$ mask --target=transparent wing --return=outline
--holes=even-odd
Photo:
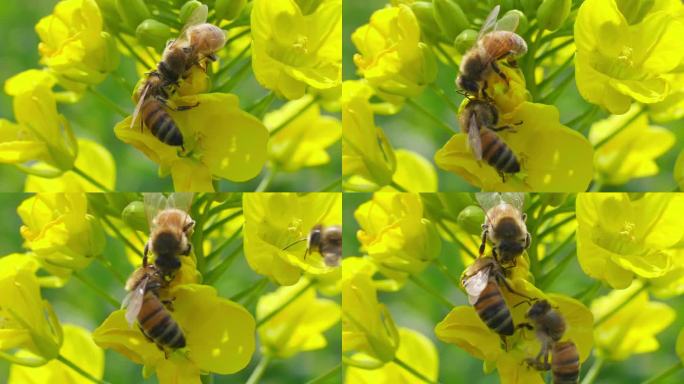
[[[189,212],[192,205],[192,202],[194,197],[194,193],[188,192],[177,192],[170,195],[169,196],[166,204],[166,208],[175,208],[180,209],[184,211]]]
[[[514,192],[505,192],[501,194],[501,199],[505,202],[510,204],[517,209],[521,211],[523,210],[525,195],[524,193]]]
[[[475,304],[479,298],[480,295],[487,285],[489,280],[489,272],[490,268],[484,268],[476,272],[474,275],[473,275],[464,279],[463,284],[465,290],[468,295],[468,300],[471,305]]]
[[[500,5],[496,5],[484,21],[482,26],[478,35],[478,39],[488,32],[494,29],[496,25],[496,21],[500,10]]]
[[[480,192],[476,194],[476,199],[481,207],[486,212],[490,209],[500,204],[504,201],[501,194],[497,192]]]
[[[480,133],[478,124],[474,114],[472,114],[469,122],[468,135],[468,144],[475,157],[478,161],[482,160],[482,149]]]
[[[519,15],[516,13],[507,13],[499,20],[496,23],[494,30],[501,31],[507,31],[514,32],[519,24]]]
[[[135,289],[130,292],[124,300],[122,306],[127,308],[125,315],[127,322],[131,325],[135,322],[140,311],[142,307],[144,297],[148,278],[144,277]]]
[[[165,196],[161,193],[143,193],[144,201],[145,212],[148,220],[150,230],[151,232],[154,226],[153,221],[159,212],[167,207],[167,200]]]
[[[134,125],[141,108],[146,96],[146,94],[149,88],[149,84],[146,83],[141,93],[140,97],[132,115],[132,119],[130,127],[132,129]]]
[[[189,17],[180,32],[178,40],[185,40],[186,36],[186,32],[189,27],[200,24],[205,23],[207,19],[208,13],[208,6],[205,4],[200,5],[202,6],[197,7]]]

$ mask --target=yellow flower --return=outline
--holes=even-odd
[[[318,90],[334,88],[341,83],[342,51],[341,43],[342,29],[342,0],[323,0],[313,13],[304,15],[295,0],[255,0],[251,14],[252,46],[252,66],[256,79],[265,87],[290,100],[302,98],[308,87]]]
[[[131,128],[131,117],[128,117],[114,127],[116,136],[123,141],[133,145],[160,166],[159,172],[163,176],[171,173],[176,191],[213,191],[212,179],[221,178],[233,181],[246,181],[258,175],[267,157],[268,132],[261,122],[239,108],[238,97],[232,94],[210,93],[191,96],[182,96],[172,99],[173,103],[184,106],[199,103],[196,108],[180,112],[170,111],[171,116],[183,134],[185,152],[164,143],[152,135],[151,131],[145,126],[141,132],[139,124]]]
[[[59,353],[68,360],[75,363],[86,372],[95,378],[102,379],[104,372],[104,353],[92,340],[90,332],[76,325],[64,324],[63,329],[64,340]],[[92,382],[61,362],[53,360],[42,366],[34,368],[17,365],[11,365],[8,384],[43,384],[47,383],[80,384],[88,384]],[[24,352],[19,355],[30,356]]]
[[[107,189],[111,190],[115,189],[116,172],[116,168],[114,160],[111,154],[106,148],[95,142],[87,139],[78,139],[79,151],[74,166],[82,171]],[[24,189],[27,192],[101,192],[102,189],[81,176],[72,171],[68,171],[56,178],[45,178],[33,175],[28,175]]]
[[[317,224],[328,225],[342,225],[342,201],[340,193],[311,193],[304,195],[292,193],[248,193],[243,195],[243,207],[245,224],[244,231],[244,252],[248,263],[254,271],[268,277],[279,285],[292,285],[298,282],[303,272],[316,276],[328,273],[332,268],[325,265],[323,258],[316,251],[305,257],[306,239],[311,229]]]
[[[435,163],[441,168],[459,175],[473,185],[483,190],[553,192],[584,191],[588,187],[593,175],[593,168],[592,164],[593,150],[589,141],[577,132],[560,123],[558,109],[553,106],[528,102],[522,102],[511,113],[502,115],[499,125],[523,123],[512,130],[498,132],[500,136],[518,158],[521,164],[521,173],[514,175],[507,175],[505,183],[495,169],[484,162],[476,160],[468,145],[467,135],[463,133],[455,134],[435,155]]]
[[[387,100],[392,100],[392,96],[413,97],[420,95],[426,85],[433,81],[436,75],[436,63],[429,47],[420,41],[420,27],[417,19],[410,7],[404,4],[397,7],[388,7],[380,9],[372,14],[369,23],[362,26],[352,33],[352,41],[360,53],[354,54],[354,62],[359,72],[379,93],[389,96]],[[401,102],[401,97],[395,101]]]
[[[64,171],[72,168],[77,149],[76,141],[66,119],[58,113],[55,96],[52,89],[56,82],[55,78],[45,71],[33,70],[27,70],[12,77],[5,82],[5,92],[9,95],[14,97],[13,102],[14,114],[17,124],[4,119],[0,119],[0,163],[15,164],[24,172],[53,177],[57,176]]]
[[[396,357],[427,378],[435,382],[437,381],[439,360],[436,348],[430,339],[417,331],[402,327],[398,329],[400,339],[400,343],[396,353]],[[351,366],[346,369],[345,376],[345,384],[379,384],[412,383],[418,384],[424,382],[400,366],[393,362],[389,362],[378,369],[364,369]],[[355,356],[354,359],[361,359],[363,356]]]
[[[633,106],[628,113],[618,116],[611,116],[606,119],[593,124],[589,134],[589,140],[595,145],[606,140],[602,146],[595,151],[594,159],[596,179],[605,184],[616,185],[621,185],[632,179],[651,176],[658,174],[659,168],[655,160],[669,150],[675,143],[675,135],[669,130],[661,127],[649,125],[647,115],[639,114],[638,107]],[[625,127],[620,132],[615,134],[620,127]]]
[[[56,5],[52,14],[41,19],[36,25],[35,29],[41,41],[38,47],[41,58],[40,62],[45,65],[59,77],[63,77],[68,82],[73,81],[92,85],[100,82],[105,79],[107,73],[118,67],[118,52],[113,37],[103,30],[102,15],[95,0],[63,0]]]
[[[663,101],[670,91],[671,84],[666,75],[675,72],[684,60],[684,41],[680,38],[684,33],[684,15],[682,3],[674,0],[660,2],[652,7],[640,20],[628,20],[622,12],[616,0],[590,0],[583,2],[578,12],[574,28],[575,42],[577,46],[576,64],[576,81],[579,92],[587,101],[602,106],[614,114],[626,113],[633,101],[650,104]]]
[[[648,109],[649,115],[654,121],[661,123],[682,119],[684,116],[684,85],[684,74],[679,73],[675,74],[669,75],[664,75],[664,77],[672,86],[671,92],[666,97],[663,101],[652,104],[650,104]]]
[[[659,343],[655,336],[667,327],[675,320],[675,310],[664,303],[649,301],[648,292],[641,292],[615,313],[595,328],[595,339],[599,354],[610,360],[625,360],[634,354],[648,353],[659,349]],[[623,303],[633,294],[641,288],[642,283],[634,282],[628,289],[620,290],[615,290],[605,296],[599,297],[592,302],[591,309],[596,318],[599,319]]]
[[[372,190],[390,183],[397,166],[397,161],[391,145],[381,128],[375,126],[373,112],[373,108],[369,102],[370,97],[374,94],[367,84],[356,82],[344,82],[342,86],[343,92],[342,97],[343,151],[343,176],[361,178],[361,186],[370,184]],[[345,189],[359,190],[359,186],[346,181],[344,185]]]
[[[327,344],[324,332],[339,322],[341,314],[340,306],[332,300],[317,298],[315,288],[311,287],[308,279],[301,279],[297,284],[285,287],[280,287],[274,292],[261,296],[258,302],[256,310],[256,316],[258,320],[262,319],[282,307],[289,300],[293,299],[300,291],[305,290],[269,320],[260,325],[258,329],[261,343],[265,354],[281,358],[289,358],[301,352],[323,349]]]
[[[18,364],[36,366],[44,364],[58,355],[62,341],[62,330],[58,320],[49,303],[41,298],[39,282],[35,274],[36,266],[34,262],[26,262],[26,255],[10,255],[0,258],[0,321],[0,357]],[[16,353],[9,352],[18,349]]]
[[[441,247],[440,237],[433,222],[423,217],[423,205],[419,194],[405,193],[375,193],[372,200],[358,207],[354,215],[361,229],[357,234],[362,250],[368,254],[378,266],[381,273],[401,284],[411,275],[418,274],[439,254]]]
[[[344,269],[349,265],[345,258],[343,264],[342,295],[343,320],[342,325],[342,353],[355,352],[354,356],[359,357],[360,361],[345,354],[342,359],[349,365],[359,365],[368,368],[377,368],[394,359],[396,351],[399,346],[399,334],[389,311],[385,306],[378,301],[376,287],[367,268],[361,268],[349,272]]]
[[[605,281],[613,288],[620,289],[628,287],[635,276],[648,279],[661,277],[673,270],[675,261],[680,259],[684,256],[679,245],[684,237],[680,229],[684,226],[684,197],[677,194],[652,193],[637,197],[627,194],[605,193],[603,194],[581,194],[577,197],[576,210],[578,226],[577,238],[578,260],[584,272],[593,278]]]
[[[438,183],[436,170],[429,161],[419,154],[409,150],[403,149],[399,149],[394,152],[396,157],[396,169],[392,177],[392,182],[402,189],[402,191],[413,192],[436,192]],[[349,190],[366,191],[376,190],[378,186],[358,175],[353,175],[345,180],[345,185]],[[386,185],[378,190],[378,192],[398,192],[397,187],[390,185]]]
[[[24,240],[24,246],[35,254],[44,269],[64,280],[68,279],[72,270],[81,270],[88,266],[94,257],[101,254],[105,245],[104,232],[98,220],[87,212],[87,196],[83,193],[41,193],[27,199],[22,202],[16,210],[23,222],[20,232]]]
[[[169,297],[175,297],[172,315],[183,331],[186,339],[186,347],[166,358],[156,345],[148,340],[137,327],[130,327],[125,318],[125,310],[121,309],[112,313],[93,333],[93,339],[97,345],[105,349],[111,348],[134,362],[145,366],[145,372],[155,370],[160,383],[199,382],[200,372],[210,372],[222,374],[230,374],[241,370],[249,363],[255,348],[255,321],[251,314],[244,308],[238,304],[218,296],[214,287],[195,284],[181,284],[170,288]]]
[[[269,157],[277,169],[291,172],[295,172],[304,167],[312,167],[330,163],[330,157],[325,149],[339,140],[342,134],[340,121],[333,117],[321,115],[319,105],[313,101],[313,96],[307,95],[299,99],[288,103],[278,110],[269,113],[265,115],[263,122],[272,134],[269,140]],[[286,122],[303,108],[307,109],[293,120]],[[275,129],[287,122],[277,133],[272,133]],[[314,104],[307,108],[310,103]]]
[[[436,337],[444,342],[456,345],[475,357],[484,361],[484,370],[489,371],[496,367],[502,384],[512,384],[543,383],[541,373],[526,366],[525,360],[536,356],[542,347],[533,332],[520,330],[507,339],[508,349],[504,351],[498,334],[488,328],[479,317],[472,306],[457,306],[435,327]],[[515,278],[510,281],[516,291],[529,296],[548,300],[566,321],[567,328],[562,340],[572,340],[578,348],[580,362],[585,361],[589,356],[593,343],[592,329],[593,317],[590,311],[580,302],[564,295],[552,294],[546,295],[521,278]],[[512,315],[514,324],[528,323],[525,314],[530,306],[524,305],[517,305],[522,299],[503,288],[503,293]]]

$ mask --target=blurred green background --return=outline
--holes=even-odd
[[[437,171],[439,182],[438,191],[471,191],[475,189],[463,179],[456,175],[437,168],[433,159],[435,152],[447,142],[450,136],[428,119],[406,105],[398,114],[390,116],[375,115],[375,124],[383,129],[394,148],[405,148],[419,153],[431,162]],[[677,135],[677,141],[671,150],[657,160],[661,172],[656,176],[634,180],[621,187],[603,186],[602,190],[657,191],[670,191],[677,190],[672,173],[675,161],[684,144],[684,121],[670,122],[664,126],[669,128]],[[368,22],[372,13],[388,4],[389,0],[367,0],[363,1],[345,1],[343,18],[344,80],[359,79],[352,57],[357,51],[351,40],[351,35],[355,29]],[[427,88],[415,101],[455,130],[459,130],[456,113],[432,90]],[[581,114],[589,104],[582,100],[573,82],[565,90],[555,104],[559,109],[562,122],[566,122]],[[455,80],[458,71],[439,62],[439,70],[436,85],[460,106],[462,95],[456,93]],[[595,121],[605,118],[607,114],[595,116]],[[470,10],[463,8],[467,16]]]
[[[116,189],[120,191],[173,191],[173,185],[170,176],[160,179],[157,173],[157,164],[148,159],[139,151],[116,138],[112,129],[122,118],[87,92],[77,104],[59,104],[58,109],[68,120],[78,137],[94,140],[109,150],[115,159],[117,176]],[[41,18],[50,14],[58,0],[36,0],[18,1],[12,0],[0,2],[0,41],[5,42],[0,54],[0,83],[3,87],[6,80],[16,74],[28,69],[39,68],[38,37],[33,28]],[[341,145],[339,141],[327,149],[332,161],[324,166],[305,168],[295,173],[278,172],[268,191],[318,191],[340,177],[341,171]],[[109,76],[105,81],[95,87],[125,110],[132,112],[135,107],[131,99],[132,90],[126,90]],[[240,97],[240,103],[243,108],[251,105],[269,92],[257,83],[250,71],[250,75],[232,91]],[[11,165],[0,165],[0,179],[3,183],[0,190],[7,191],[24,191],[24,174]],[[264,175],[263,173],[254,179],[244,183],[235,183],[223,180],[219,184],[220,191],[254,191]],[[121,55],[121,63],[118,72],[132,85],[138,81],[132,58]],[[2,91],[0,95],[0,117],[14,121],[12,109],[12,99]],[[274,110],[285,102],[276,99],[269,110]]]
[[[456,384],[467,384],[476,383],[491,384],[500,382],[496,371],[488,375],[483,374],[483,363],[457,346],[440,342],[434,334],[434,327],[446,316],[450,309],[410,281],[399,291],[394,293],[378,292],[379,301],[387,305],[397,326],[413,328],[430,338],[438,350],[440,375],[439,379],[441,383]],[[633,356],[623,363],[607,362],[601,371],[596,383],[611,384],[640,383],[669,368],[678,361],[675,351],[675,344],[678,333],[684,328],[684,296],[666,300],[666,303],[677,311],[677,318],[667,329],[656,336],[661,346],[656,352]],[[356,236],[359,226],[354,217],[354,211],[362,204],[371,199],[372,194],[344,194],[343,201],[343,234],[343,256],[363,256]],[[575,256],[562,275],[550,287],[547,291],[572,296],[581,292],[594,281],[583,273]],[[468,305],[466,295],[445,277],[446,276],[432,264],[418,277],[457,305]],[[464,268],[458,245],[443,239],[441,252],[438,259],[450,269],[452,275],[460,276]],[[663,383],[684,383],[684,371],[681,370]],[[583,378],[594,358],[589,358],[582,367],[580,378]],[[608,288],[602,287],[599,296],[609,292]],[[452,196],[457,193],[445,193]]]
[[[287,360],[276,359],[271,362],[259,383],[264,384],[295,384],[304,383],[326,372],[341,362],[341,326],[339,322],[323,334],[328,342],[328,346],[324,349],[301,353]],[[80,281],[72,277],[65,287],[58,289],[43,288],[41,292],[44,299],[50,301],[61,323],[69,323],[81,326],[92,332],[115,309]],[[0,257],[15,252],[23,252],[22,241],[19,231],[21,221],[16,212],[17,207],[29,194],[0,193],[0,213],[4,221],[0,234]],[[120,354],[110,350],[105,350],[105,371],[104,380],[114,384],[125,383],[158,383],[155,375],[146,380],[142,379],[142,366],[135,364]],[[241,252],[227,271],[214,285],[219,295],[225,298],[234,295],[255,283],[262,277],[251,270]],[[115,298],[122,300],[126,293],[121,283],[113,277],[111,273],[97,262],[92,262],[82,273],[90,281],[96,282]],[[128,276],[134,269],[125,256],[123,243],[117,238],[108,237],[104,255],[122,275]],[[257,347],[250,364],[241,371],[232,375],[214,375],[214,383],[245,383],[259,361],[260,355],[257,335]],[[7,383],[9,364],[0,358],[0,383]],[[262,292],[269,293],[278,287],[270,282]],[[246,307],[254,315],[256,302]],[[339,297],[324,297],[341,303]]]

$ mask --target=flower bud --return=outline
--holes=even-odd
[[[538,8],[542,1],[543,0],[520,0],[521,6],[522,11],[526,14],[534,14],[535,10]]]
[[[196,0],[192,0],[187,2],[181,7],[179,14],[179,17],[182,23],[185,24],[189,18],[193,13],[196,9],[203,5],[200,1]]]
[[[316,11],[316,10],[323,0],[295,0],[303,14],[306,15],[310,14]]]
[[[467,28],[470,24],[461,7],[452,0],[434,0],[433,15],[443,34],[449,41],[453,41],[461,31]]]
[[[572,2],[571,0],[544,0],[537,10],[537,16],[540,28],[552,31],[557,30],[564,22],[570,13]]]
[[[459,213],[457,221],[460,227],[468,233],[473,235],[477,235],[481,234],[482,230],[482,225],[485,218],[485,214],[481,207],[474,205],[468,206]]]
[[[529,25],[528,20],[525,14],[519,10],[514,9],[507,12],[501,17],[497,23],[497,28],[505,30],[515,30],[519,34],[524,33],[527,29]],[[517,28],[512,28],[516,25],[517,23]]]
[[[625,18],[629,25],[637,24],[642,20],[651,9],[654,6],[655,0],[617,0],[616,3],[618,8]]]
[[[422,54],[422,81],[421,85],[426,85],[434,82],[437,76],[437,70],[438,72],[437,63],[433,52],[429,46],[423,43],[419,43],[418,46]]]
[[[440,40],[439,37],[441,33],[438,24],[434,17],[434,7],[432,3],[424,2],[413,2],[410,7],[419,23],[422,34],[422,40],[431,43],[435,43]]]
[[[241,12],[245,6],[247,2],[246,0],[217,0],[214,7],[217,20],[232,20],[239,16]]]
[[[547,193],[549,194],[544,194],[542,197],[544,202],[548,205],[552,207],[557,207],[564,203],[566,200],[568,196],[568,194],[564,193]]]
[[[440,193],[438,195],[441,201],[444,206],[448,216],[456,219],[462,210],[468,206],[473,204],[474,202],[470,194],[466,193]]]
[[[149,228],[145,211],[144,203],[141,201],[133,201],[125,207],[122,213],[122,219],[124,223],[133,229],[139,231],[143,232],[147,232]]]
[[[136,29],[136,36],[141,43],[145,45],[157,48],[162,48],[171,37],[172,39],[172,32],[169,26],[153,19],[147,19],[140,23]]]
[[[469,50],[475,43],[477,39],[478,35],[478,31],[471,29],[465,29],[455,38],[454,43],[454,47],[459,53],[463,54]]]
[[[116,6],[119,14],[126,24],[131,28],[135,28],[144,20],[150,18],[152,16],[149,10],[145,4],[144,0],[117,0]]]

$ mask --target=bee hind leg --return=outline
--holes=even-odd
[[[496,62],[492,62],[491,65],[491,66],[495,73],[505,81],[508,88],[510,86],[508,78],[503,72],[500,68]]]

